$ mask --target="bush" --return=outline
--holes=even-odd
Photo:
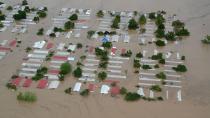
[[[162,90],[160,86],[158,85],[154,85],[150,87],[150,90],[157,92],[161,92]]]
[[[136,93],[129,92],[127,93],[126,94],[124,98],[126,101],[136,101],[140,99],[142,97],[140,95]]]
[[[141,25],[145,25],[147,21],[145,15],[141,15],[139,19],[139,24]]]
[[[78,67],[73,71],[74,77],[78,78],[82,77],[82,69],[79,67]]]
[[[75,25],[73,22],[69,21],[68,21],[64,24],[64,28],[67,30],[72,29],[76,26]]]
[[[210,36],[208,34],[205,38],[205,39],[202,40],[202,43],[206,44],[210,44]]]
[[[156,73],[156,77],[159,79],[164,80],[166,79],[166,77],[165,73],[161,72],[157,74]]]
[[[136,19],[131,19],[130,21],[129,19],[128,29],[132,30],[136,30],[138,27],[138,23],[134,20]]]
[[[112,42],[106,42],[102,43],[102,45],[103,47],[108,49],[112,48]]]
[[[104,15],[103,11],[101,10],[100,9],[97,13],[97,17],[98,17],[102,18]]]
[[[72,69],[71,64],[67,62],[66,62],[62,64],[61,63],[60,70],[60,74],[64,74],[65,75],[71,73]]]
[[[127,93],[127,89],[125,87],[121,87],[120,92],[121,95],[125,95]]]
[[[165,30],[163,29],[157,29],[155,32],[156,39],[157,38],[164,38],[165,34]]]
[[[20,92],[17,96],[17,100],[22,101],[29,102],[33,102],[37,101],[37,98],[35,93],[30,92],[26,92],[24,93]]]
[[[40,18],[45,18],[47,15],[48,14],[44,11],[38,11],[37,14]]]
[[[98,73],[98,78],[102,81],[106,79],[107,77],[107,73],[103,71]]]
[[[118,14],[117,17],[116,15],[111,26],[111,28],[119,29],[120,17]]]
[[[163,54],[161,53],[156,54],[158,55],[152,55],[151,59],[154,60],[158,60],[163,59]]]
[[[40,28],[37,33],[37,35],[43,35],[44,29],[42,28]]]
[[[152,69],[153,68],[148,65],[142,65],[142,68],[146,70],[148,69]]]
[[[161,64],[165,64],[165,59],[160,59],[159,62]]]
[[[23,6],[28,5],[28,4],[27,0],[23,0],[22,3]]]
[[[179,64],[179,65],[176,66],[178,67],[173,67],[171,68],[177,72],[187,72],[187,69],[185,65],[183,65]]]
[[[72,14],[69,18],[69,20],[74,21],[78,20],[78,15],[76,14]]]
[[[80,91],[80,95],[85,97],[86,96],[90,95],[89,94],[89,90],[88,89],[84,89],[81,93]]]
[[[67,94],[71,94],[72,88],[70,87],[66,89],[63,91]]]
[[[172,26],[176,29],[182,28],[186,25],[184,23],[179,20],[174,21],[172,22]]]
[[[24,11],[19,10],[18,13],[13,15],[13,18],[16,20],[26,19],[26,12]]]
[[[166,40],[171,41],[175,41],[176,40],[174,32],[169,32],[166,34],[165,35]]]
[[[155,43],[156,45],[160,47],[165,46],[165,42],[161,40],[157,40]]]
[[[143,58],[143,56],[141,52],[140,52],[136,54],[136,57],[139,58]]]
[[[156,19],[156,13],[155,12],[151,12],[150,14],[149,12],[149,19],[154,20]]]
[[[183,28],[180,28],[182,29],[176,30],[176,35],[179,36],[189,36],[190,34],[190,33],[187,29]]]
[[[4,14],[0,14],[0,21],[2,20],[6,20],[5,19],[6,16]]]
[[[141,66],[140,62],[138,61],[140,60],[135,60],[134,58],[134,62],[133,67],[136,68],[140,68]]]
[[[90,39],[95,33],[95,31],[91,30],[87,32],[87,38]]]
[[[13,8],[12,6],[8,6],[7,9],[8,10],[10,11],[14,9]]]
[[[7,83],[6,86],[8,89],[11,89],[16,91],[17,89],[18,88],[14,85],[10,83]]]

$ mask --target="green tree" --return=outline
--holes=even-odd
[[[69,18],[69,20],[74,21],[78,20],[78,15],[76,14],[72,14]]]
[[[8,6],[7,9],[8,10],[10,11],[14,9],[13,8],[12,6]]]
[[[156,37],[159,38],[163,38],[165,35],[165,30],[163,29],[157,29],[155,32]]]
[[[48,14],[44,11],[38,11],[37,14],[40,18],[45,18],[47,15]]]
[[[73,71],[74,77],[78,78],[82,77],[82,69],[79,67],[78,67]]]
[[[98,73],[98,78],[102,81],[106,79],[107,77],[107,73],[103,71]]]
[[[136,101],[140,99],[142,97],[140,95],[136,93],[129,92],[127,93],[126,94],[124,98],[126,101]]]
[[[128,29],[132,30],[136,30],[138,28],[138,24],[135,19],[131,19],[130,21],[129,19]]]
[[[210,36],[208,34],[202,41],[202,43],[206,44],[210,44]]]
[[[112,48],[112,42],[106,42],[102,43],[102,45],[103,47],[108,49]]]
[[[176,40],[174,32],[169,32],[165,34],[165,36],[166,40],[171,41],[175,41]]]
[[[66,62],[62,64],[61,63],[60,69],[60,73],[65,75],[69,73],[71,73],[72,69],[71,64],[67,62]]]
[[[73,22],[69,21],[67,21],[64,25],[64,27],[66,30],[73,29],[75,25]]]
[[[104,17],[104,14],[102,10],[99,10],[96,15],[98,15],[96,16],[101,18]]]
[[[156,77],[159,79],[165,80],[166,78],[166,76],[164,72],[159,72],[161,73],[156,74]]]
[[[185,65],[180,64],[178,65],[176,66],[178,67],[173,67],[171,68],[177,72],[187,72],[187,69]]]
[[[157,92],[161,92],[162,90],[160,86],[158,85],[154,85],[150,87],[150,90]]]
[[[141,15],[139,19],[139,24],[141,25],[145,25],[147,21],[145,15]]]
[[[22,3],[23,6],[28,5],[28,4],[27,0],[23,0]]]
[[[165,46],[165,42],[161,40],[157,40],[155,43],[157,46],[162,47],[160,46]]]

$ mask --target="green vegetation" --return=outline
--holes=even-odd
[[[89,95],[89,90],[88,89],[84,89],[84,90],[80,92],[80,95],[85,97]]]
[[[7,83],[6,86],[8,89],[11,89],[16,91],[17,89],[18,88],[14,85],[10,83]]]
[[[166,45],[164,41],[160,40],[158,40],[154,43],[158,46],[161,47]]]
[[[0,28],[3,28],[4,27],[3,23],[0,22]]]
[[[90,39],[95,33],[95,31],[91,30],[87,32],[87,38]]]
[[[179,64],[179,65],[176,66],[178,67],[173,67],[171,68],[177,72],[187,72],[187,69],[185,65],[183,65]]]
[[[156,13],[155,12],[151,12],[150,14],[149,12],[149,19],[154,20],[156,19]]]
[[[27,47],[25,50],[27,53],[33,50],[32,49],[31,47]]]
[[[154,60],[158,60],[163,59],[163,54],[161,53],[156,54],[158,55],[152,55],[151,59]]]
[[[143,58],[143,56],[141,52],[140,52],[136,54],[136,58]]]
[[[158,85],[154,85],[150,87],[150,90],[157,92],[161,92],[162,90],[160,86]]]
[[[139,24],[141,25],[145,25],[147,21],[146,17],[144,16],[146,15],[141,15],[139,19]]]
[[[76,49],[80,49],[84,46],[80,43],[77,43],[76,47],[78,48]]]
[[[23,92],[25,93],[20,92],[17,96],[17,100],[27,102],[33,102],[37,101],[37,97],[35,93],[29,92]]]
[[[26,12],[24,11],[19,10],[18,13],[13,15],[13,18],[18,21],[19,20],[26,19]]]
[[[166,77],[165,73],[161,72],[157,74],[156,73],[156,77],[159,79],[164,80],[166,79]]]
[[[135,19],[131,19],[130,21],[129,19],[128,29],[131,30],[136,30],[138,28],[138,24]]]
[[[56,37],[56,34],[54,33],[52,33],[48,35],[52,38]]]
[[[74,21],[78,20],[78,15],[76,14],[72,14],[69,18],[69,20]]]
[[[133,51],[130,50],[126,51],[126,53],[120,55],[123,57],[131,57],[132,56],[132,52]]]
[[[179,20],[174,21],[172,22],[172,26],[176,29],[182,28],[185,27],[185,24]]]
[[[107,73],[103,71],[98,73],[98,77],[100,80],[101,81],[105,80],[107,77]]]
[[[8,10],[10,11],[14,9],[13,8],[12,6],[8,6],[7,9]]]
[[[44,28],[40,28],[37,33],[37,35],[41,36],[42,35],[44,34]]]
[[[142,69],[146,70],[151,69],[153,68],[148,65],[142,65]]]
[[[50,58],[54,55],[54,51],[52,51],[47,54],[49,55],[47,55],[45,60],[48,61],[52,59]]]
[[[112,48],[112,42],[105,42],[103,44],[102,42],[102,46],[105,48],[110,49]]]
[[[163,15],[159,14],[157,14],[157,16],[155,20],[155,22],[159,29],[160,25],[162,25],[162,27],[165,27],[163,23],[165,22],[165,17],[164,19]],[[161,27],[160,29],[162,29]]]
[[[78,78],[82,77],[82,69],[79,67],[77,67],[73,72],[74,77]]]
[[[6,20],[5,19],[6,16],[4,14],[0,13],[0,21],[2,20]]]
[[[208,34],[202,41],[202,43],[206,44],[210,44],[210,36]]]
[[[190,34],[190,33],[187,29],[183,28],[180,29],[175,31],[175,34],[178,36],[189,36]]]
[[[140,61],[139,60],[135,60],[134,58],[134,62],[133,67],[136,68],[140,68],[141,66]]]
[[[71,73],[72,69],[71,64],[67,62],[66,62],[62,64],[61,63],[60,70],[60,74],[61,74],[65,75]]]
[[[121,95],[125,95],[127,93],[127,89],[125,87],[121,87],[120,92]]]
[[[165,64],[165,59],[161,59],[157,62],[159,62],[159,64]]]
[[[72,88],[70,87],[66,89],[63,91],[67,94],[71,94],[72,90]]]
[[[38,11],[37,14],[40,18],[45,18],[47,15],[48,14],[44,11]]]
[[[53,31],[56,32],[63,32],[64,30],[62,28],[54,27]]]
[[[171,41],[175,41],[176,40],[174,32],[169,32],[165,34],[165,36],[166,40]]]
[[[165,36],[165,30],[163,29],[157,29],[155,32],[156,39],[157,38],[164,38]]]
[[[64,28],[67,30],[73,29],[75,26],[75,24],[73,22],[69,21],[68,21],[64,24]]]
[[[118,14],[117,17],[116,15],[112,23],[111,28],[119,29],[120,17]]]
[[[34,23],[35,22],[39,22],[39,16],[38,18],[37,16],[33,18]]]
[[[104,14],[102,10],[99,10],[96,15],[98,15],[96,16],[100,18],[104,17]]]
[[[127,93],[126,94],[124,98],[126,101],[136,101],[140,99],[142,97],[140,95],[136,93],[129,92]]]
[[[22,3],[23,6],[28,5],[28,4],[27,0],[23,0]]]
[[[36,81],[42,79],[46,73],[47,73],[48,69],[47,67],[42,67],[38,69],[35,76],[32,77],[32,80]]]

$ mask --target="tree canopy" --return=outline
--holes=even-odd
[[[69,73],[71,73],[72,69],[71,64],[67,62],[66,62],[62,64],[61,63],[60,70],[60,74],[64,74],[65,75]]]

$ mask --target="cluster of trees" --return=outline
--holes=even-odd
[[[37,97],[35,93],[29,92],[23,92],[25,93],[20,92],[17,96],[17,100],[27,102],[33,102],[37,101]]]
[[[144,16],[146,15],[141,15],[139,18],[139,24],[141,25],[145,25],[147,21],[146,17]]]
[[[104,14],[102,10],[99,10],[96,15],[96,16],[100,18],[104,17]]]
[[[133,51],[130,50],[126,51],[126,53],[122,53],[121,56],[124,57],[131,57],[132,56],[132,52]]]
[[[35,76],[32,77],[32,80],[36,81],[42,79],[46,73],[47,73],[48,69],[47,67],[42,67],[38,69]]]
[[[152,67],[148,65],[144,64],[143,66],[142,64],[142,69],[146,70],[151,69],[152,69]]]
[[[208,34],[202,41],[202,43],[206,44],[210,44],[210,36]]]
[[[140,52],[136,54],[136,58],[143,58],[143,54]]]
[[[78,78],[82,77],[82,69],[79,67],[77,67],[73,72],[74,77]]]
[[[117,17],[116,15],[112,23],[111,28],[119,29],[120,17],[118,14]]]
[[[95,31],[91,30],[87,32],[87,38],[90,39],[91,39],[91,38],[95,33]]]
[[[190,34],[190,32],[185,28],[185,24],[179,20],[174,21],[172,22],[172,26],[174,27],[175,34],[178,36],[189,36]]]
[[[69,74],[70,72],[71,74],[72,68],[72,67],[70,63],[66,62],[62,64],[61,63],[60,69],[59,78],[61,81],[64,80],[65,75]]]
[[[108,61],[109,59],[108,55],[108,51],[100,49],[101,48],[95,48],[95,52],[96,56],[100,58],[99,67],[100,68],[105,68],[103,69],[107,68]]]
[[[171,68],[177,72],[187,72],[187,67],[184,65],[181,64],[177,65],[177,67],[173,67]]]
[[[154,85],[150,87],[150,90],[157,92],[161,92],[162,90],[162,88],[158,85]]]
[[[44,33],[44,28],[40,28],[37,33],[37,35],[43,35]]]
[[[73,29],[75,26],[74,22],[70,21],[67,21],[64,25],[64,29],[67,30]]]
[[[107,49],[111,49],[112,47],[112,42],[104,42],[103,41],[102,46]]]
[[[129,30],[135,30],[139,28],[138,24],[134,18],[133,18],[129,20],[128,27]]]
[[[101,72],[99,72],[98,75],[99,80],[102,81],[106,79],[107,77],[107,73],[103,71]]]
[[[49,55],[47,55],[45,60],[48,61],[52,59],[50,58],[54,55],[54,51],[52,51],[47,54]]]
[[[134,58],[134,62],[133,67],[137,69],[139,69],[141,66],[140,61],[135,59]]]
[[[19,10],[18,13],[13,15],[13,17],[15,20],[19,20],[26,19],[26,12],[24,11]]]

